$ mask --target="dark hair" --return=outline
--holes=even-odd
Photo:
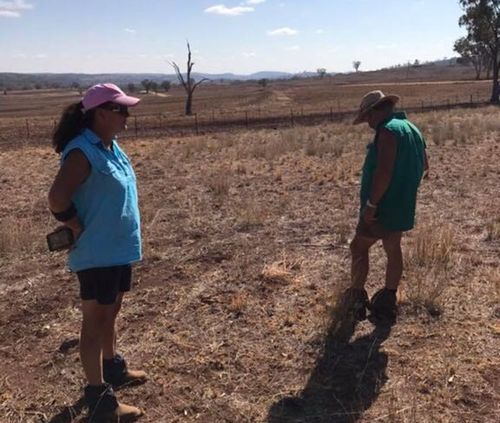
[[[70,141],[77,136],[86,128],[90,128],[93,123],[95,111],[92,109],[83,114],[82,108],[83,107],[81,102],[71,104],[64,110],[52,136],[52,145],[57,153],[61,153],[69,142]]]

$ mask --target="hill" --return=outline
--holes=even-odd
[[[177,78],[175,74],[150,73],[113,73],[91,74],[69,73],[0,73],[0,90],[83,87],[84,88],[103,81],[110,81],[125,88],[130,82],[141,87],[141,81],[147,79],[159,83],[167,80],[177,84]],[[374,71],[366,71],[342,73],[330,72],[324,77],[332,78],[339,83],[384,82],[413,81],[467,80],[474,78],[474,72],[470,66],[459,64],[456,59],[448,59],[423,64],[401,65]],[[246,75],[230,73],[213,74],[205,73],[193,73],[193,77],[196,81],[204,77],[210,80],[206,83],[217,84],[223,84],[264,79],[275,80],[287,80],[319,77],[317,72],[305,71],[297,74],[275,71],[262,71]]]

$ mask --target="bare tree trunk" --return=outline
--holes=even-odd
[[[500,48],[500,38],[497,37],[494,43],[491,47],[491,59],[493,67],[492,72],[493,73],[492,78],[492,92],[490,102],[493,104],[500,104],[500,95],[499,76],[499,72],[500,62],[499,58]]]
[[[490,102],[493,104],[500,104],[500,96],[499,75],[499,63],[497,58],[493,62],[493,77],[492,90],[492,94]]]
[[[187,95],[185,107],[185,113],[187,116],[191,116],[192,114],[192,92],[188,92]]]
[[[178,65],[174,62],[170,63],[174,69],[177,75],[179,81],[184,88],[186,93],[185,114],[189,116],[192,115],[192,102],[193,94],[196,88],[203,82],[209,80],[206,78],[202,78],[200,81],[196,82],[191,78],[191,74],[194,64],[191,60],[191,54],[190,45],[187,41],[188,57],[187,63],[186,80],[183,76]]]

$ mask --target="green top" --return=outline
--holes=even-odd
[[[360,193],[361,209],[365,207],[366,203],[369,198],[373,182],[373,175],[377,165],[377,141],[382,127],[395,135],[397,142],[397,152],[391,180],[388,188],[379,203],[377,209],[377,220],[387,229],[395,231],[406,231],[414,228],[417,191],[422,178],[425,164],[424,152],[426,145],[424,138],[416,126],[407,120],[406,112],[394,113],[386,120],[378,125],[374,141],[367,146],[367,153],[362,171],[361,189]]]

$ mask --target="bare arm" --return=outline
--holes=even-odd
[[[70,207],[74,193],[76,192],[78,188],[86,179],[90,173],[90,165],[84,154],[79,150],[74,150],[68,155],[55,178],[48,195],[49,208],[54,212],[62,212],[66,210]],[[82,227],[78,217],[76,217],[63,223],[72,229],[76,238],[82,230]]]

